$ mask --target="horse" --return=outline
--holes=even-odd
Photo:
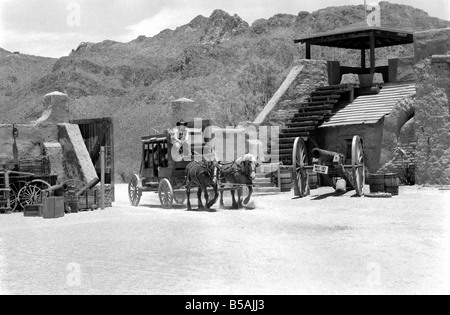
[[[193,187],[198,187],[198,193],[197,191],[198,201],[198,205],[199,209],[205,209],[203,204],[201,198],[202,191],[204,191],[204,195],[206,202],[206,209],[208,210],[217,202],[218,196],[217,173],[217,169],[216,162],[203,160],[204,161],[194,161],[188,164],[186,168],[186,187],[187,203],[188,211],[192,211],[190,200],[190,192]],[[213,199],[209,201],[209,195],[207,189],[210,186],[212,186],[215,194]]]
[[[244,199],[244,204],[248,204],[249,201],[253,192],[253,181],[256,177],[256,169],[259,165],[257,159],[254,155],[250,154],[246,154],[233,162],[225,163],[221,163],[220,176],[221,188],[225,187],[226,182],[232,185],[246,185],[249,190],[249,195]],[[231,192],[233,202],[232,206],[234,210],[242,207],[242,193],[241,189],[238,189],[238,200],[236,203],[235,194],[236,189],[232,189]],[[223,196],[223,192],[221,189],[220,196],[220,207],[224,208]]]

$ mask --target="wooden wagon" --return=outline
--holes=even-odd
[[[24,160],[19,163],[8,163],[0,165],[0,209],[2,212],[17,211],[22,211],[26,205],[42,203],[42,191],[47,189],[56,184],[57,180],[57,176],[50,175],[48,161],[44,158],[36,158],[34,159]]]

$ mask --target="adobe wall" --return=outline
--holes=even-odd
[[[416,135],[417,139],[416,166],[416,183],[420,184],[443,185],[450,185],[450,77],[450,56],[442,57],[437,56],[418,62],[415,67],[417,79],[417,90],[415,124]]]
[[[327,150],[347,155],[347,157],[351,162],[351,145],[353,137],[356,135],[360,136],[363,142],[365,159],[366,159],[366,166],[369,173],[376,173],[380,167],[380,161],[381,149],[380,144],[382,140],[383,130],[383,119],[375,125],[352,125],[336,127],[320,128],[313,133],[313,139],[317,142],[321,149]],[[347,163],[351,164],[348,160]]]
[[[16,165],[15,157],[19,159],[19,163],[29,159],[38,160],[45,157],[50,161],[50,175],[57,175],[60,181],[67,179],[79,179],[88,182],[97,177],[97,175],[90,159],[80,131],[78,125],[68,124],[69,119],[68,96],[59,92],[55,92],[44,96],[44,111],[41,117],[36,121],[26,124],[16,125],[18,132],[18,136],[15,140],[12,133],[13,129],[13,124],[5,125],[0,125],[0,170],[5,166],[10,170],[12,165]]]

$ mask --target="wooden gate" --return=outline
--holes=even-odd
[[[98,119],[90,119],[74,120],[70,123],[79,125],[80,130],[89,154],[97,172],[98,178],[101,178],[101,171],[100,150],[103,145],[105,148],[106,167],[105,174],[105,181],[107,185],[111,185],[111,193],[112,201],[115,201],[114,192],[114,139],[113,118],[100,118]]]

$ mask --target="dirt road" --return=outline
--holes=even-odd
[[[401,187],[400,196],[390,199],[355,198],[351,192],[337,198],[329,187],[314,190],[311,197],[294,200],[291,193],[254,197],[255,209],[249,210],[218,209],[214,212],[186,211],[183,206],[169,210],[161,209],[156,195],[150,194],[144,195],[142,206],[135,208],[128,206],[125,184],[117,188],[118,203],[108,210],[66,215],[64,219],[48,220],[37,218],[25,218],[20,214],[0,215],[0,293],[27,294],[304,294],[417,294],[450,293],[450,192],[435,188]]]

